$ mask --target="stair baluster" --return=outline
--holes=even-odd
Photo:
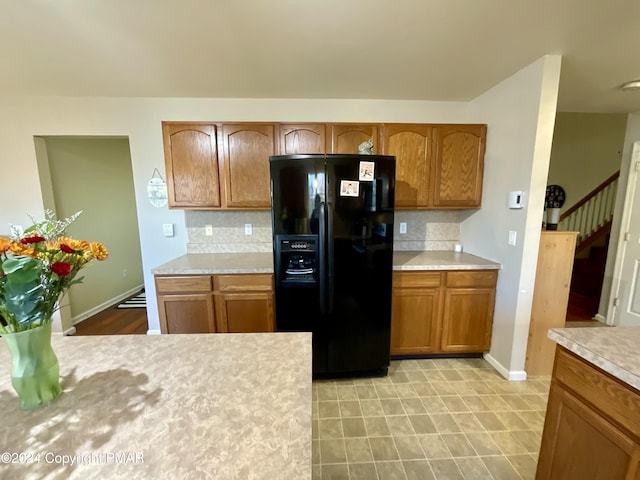
[[[591,192],[560,216],[559,229],[580,232],[576,248],[576,254],[610,231],[611,223],[613,216],[619,175],[618,171],[602,183]]]

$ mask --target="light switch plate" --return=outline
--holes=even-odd
[[[173,224],[169,223],[165,224],[163,224],[163,235],[166,237],[170,237],[174,236],[174,231]]]
[[[245,224],[245,235],[252,235],[252,224]]]
[[[514,246],[516,245],[517,233],[516,231],[509,231],[508,244],[512,246]]]

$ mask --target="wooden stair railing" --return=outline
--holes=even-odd
[[[576,253],[586,248],[599,238],[610,232],[613,215],[615,207],[615,202],[618,185],[619,171],[612,175],[560,216],[558,230],[580,231],[576,246]]]

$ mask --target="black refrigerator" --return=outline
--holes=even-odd
[[[394,215],[395,157],[378,155],[311,154],[270,157],[275,286],[276,331],[313,331],[313,374],[317,379],[355,375],[386,375],[389,363]]]

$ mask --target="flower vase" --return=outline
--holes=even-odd
[[[30,410],[42,407],[49,404],[58,398],[62,392],[59,380],[59,367],[58,360],[51,346],[51,322],[47,322],[38,327],[15,333],[1,334],[11,354],[12,364],[12,384],[18,395],[21,409]]]

